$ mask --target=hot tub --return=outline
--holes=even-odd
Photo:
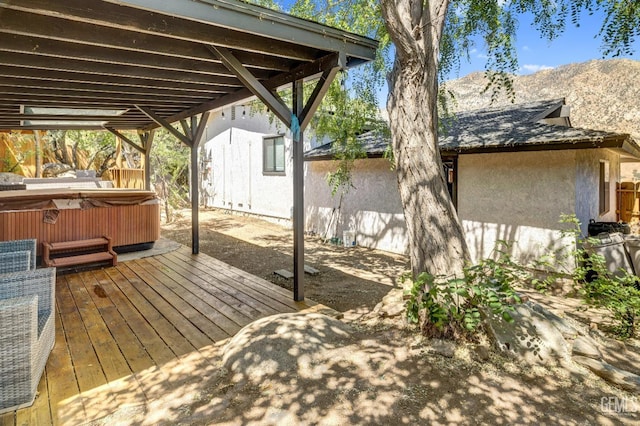
[[[12,240],[28,238],[36,238],[38,242],[38,256],[42,253],[42,242],[55,242],[81,240],[105,236],[111,237],[116,251],[127,251],[136,247],[147,247],[160,238],[160,203],[155,193],[151,191],[124,189],[98,189],[92,190],[54,189],[4,191],[0,192],[0,240]]]

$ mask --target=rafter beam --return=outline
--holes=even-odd
[[[195,49],[189,43],[178,40],[170,52],[166,52],[161,49],[167,42],[160,43],[150,52],[144,52],[119,49],[115,51],[105,46],[84,44],[81,40],[50,38],[54,36],[60,37],[60,33],[51,28],[41,28],[36,30],[41,36],[31,33],[24,35],[15,31],[3,33],[0,48],[7,52],[25,53],[60,58],[72,58],[108,64],[131,65],[162,69],[187,70],[204,73],[219,69],[223,72],[228,72],[217,59],[211,57],[207,49],[200,45]],[[238,51],[235,55],[249,68],[287,71],[291,68],[293,61],[268,55],[254,55],[246,52]],[[4,27],[0,24],[0,33]]]
[[[272,39],[266,42],[264,38],[254,35],[247,31],[240,31],[229,28],[228,24],[221,23],[215,26],[193,20],[181,19],[182,10],[170,17],[159,18],[158,14],[133,8],[110,4],[104,1],[91,2],[91,7],[87,7],[86,0],[70,0],[60,1],[40,0],[20,0],[19,4],[11,0],[0,0],[0,7],[3,17],[0,27],[6,32],[28,36],[21,24],[27,20],[31,21],[39,36],[49,36],[56,39],[71,41],[83,39],[83,43],[101,46],[107,45],[124,49],[152,53],[168,38],[185,42],[187,47],[198,47],[198,44],[214,44],[250,52],[272,54],[291,59],[307,61],[313,60],[317,53],[313,48],[305,48],[296,43]],[[194,57],[189,48],[179,51],[180,57]],[[179,1],[178,7],[183,8],[196,3]],[[48,28],[57,30],[57,34],[47,34]],[[208,6],[209,13],[217,14],[216,10]],[[162,5],[157,0],[153,0],[154,5]],[[96,32],[96,26],[101,27]]]
[[[108,87],[133,88],[140,88],[158,91],[170,90],[174,92],[178,90],[183,93],[197,92],[206,93],[227,93],[232,92],[242,86],[236,81],[236,86],[226,85],[204,84],[199,83],[155,80],[86,73],[33,68],[20,68],[0,64],[0,75],[4,86],[9,81],[14,81],[16,86],[23,85],[30,87],[62,87],[61,84],[72,84],[76,87],[91,87],[98,90],[102,87]]]

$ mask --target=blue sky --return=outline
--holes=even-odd
[[[562,65],[604,58],[601,49],[602,38],[596,38],[603,20],[602,15],[590,15],[583,13],[580,20],[580,28],[568,22],[565,32],[558,38],[550,42],[540,37],[538,31],[532,27],[530,18],[526,16],[520,18],[516,42],[519,66],[518,74],[529,74],[542,69],[553,68]],[[450,76],[452,78],[462,77],[474,71],[484,71],[485,59],[483,46],[480,42],[471,53],[471,62],[466,64],[463,60],[459,74]],[[636,60],[640,59],[640,41],[636,40],[634,44],[635,55],[628,57]]]
[[[516,42],[520,74],[529,74],[545,68],[552,68],[569,63],[582,62],[602,58],[601,45],[601,38],[596,38],[603,20],[602,14],[591,16],[583,12],[580,21],[580,28],[569,22],[565,31],[560,37],[551,42],[542,39],[536,29],[531,26],[531,19],[526,16],[520,16],[517,38]],[[480,41],[471,53],[470,62],[462,61],[461,67],[458,73],[453,74],[449,78],[459,78],[476,71],[484,71],[486,59],[484,47]],[[635,54],[632,59],[640,59],[640,41],[636,40],[635,45]],[[279,0],[286,12],[295,0]]]

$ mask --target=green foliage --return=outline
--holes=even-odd
[[[173,220],[173,211],[184,207],[188,205],[190,151],[188,147],[183,144],[167,131],[163,129],[158,129],[155,134],[151,156],[152,174],[151,179],[158,195],[162,199],[165,209],[166,220],[169,222]]]
[[[36,154],[35,150],[31,149],[32,143],[32,139],[31,137],[21,133],[9,133],[7,136],[10,144],[13,148],[13,155],[11,155],[10,151],[6,150],[3,157],[0,157],[0,172],[7,172],[12,173],[16,172],[19,167],[33,158]]]
[[[71,158],[67,158],[68,164],[75,169],[84,169],[95,170],[98,176],[101,176],[108,168],[113,166],[113,162],[116,149],[116,143],[115,136],[109,132],[103,131],[93,131],[69,130],[64,133],[65,145],[71,146]]]
[[[635,40],[640,34],[640,5],[638,1],[622,0],[575,0],[571,2],[571,20],[574,25],[579,26],[580,15],[583,10],[592,15],[595,11],[602,11],[605,15],[604,21],[597,36],[602,37],[602,43],[601,48],[604,56],[610,56],[614,57],[624,55],[630,55],[634,53],[634,48],[633,44]]]
[[[514,309],[514,304],[520,303],[520,299],[514,290],[514,285],[530,278],[525,269],[513,261],[507,251],[508,246],[500,241],[501,249],[496,247],[497,259],[484,259],[474,265],[470,265],[464,268],[464,278],[438,277],[423,272],[413,281],[407,304],[407,319],[412,323],[420,323],[424,331],[429,335],[443,337],[471,336],[478,331],[481,324],[483,312],[490,312],[501,317],[508,322],[514,321],[510,314]]]

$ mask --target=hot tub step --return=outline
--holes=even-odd
[[[117,263],[117,254],[113,251],[112,246],[111,238],[106,237],[82,240],[48,243],[43,243],[43,263],[49,267],[54,266],[56,267],[69,266],[107,261],[109,260],[114,267]]]

